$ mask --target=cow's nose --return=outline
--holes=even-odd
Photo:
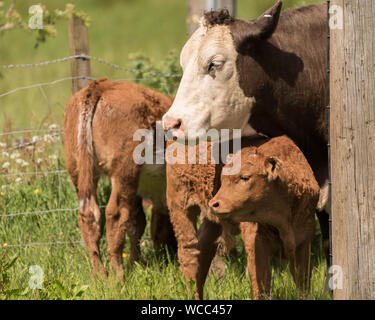
[[[182,123],[181,119],[175,119],[171,117],[168,117],[166,116],[163,121],[163,127],[166,131],[174,129],[179,130],[183,130]]]
[[[215,209],[219,208],[220,206],[220,205],[219,201],[213,200],[212,199],[209,203],[209,207],[215,211]]]

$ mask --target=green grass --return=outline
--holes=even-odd
[[[64,169],[62,144],[61,137],[40,136],[41,141],[31,148],[10,152],[0,152],[0,260],[5,260],[17,255],[17,260],[9,272],[9,282],[6,287],[10,290],[18,289],[18,294],[2,297],[14,299],[188,299],[184,281],[175,255],[165,255],[155,252],[151,241],[149,227],[150,213],[146,210],[148,224],[141,243],[142,258],[132,271],[127,270],[129,253],[129,243],[124,247],[126,278],[125,283],[118,283],[112,279],[91,279],[90,274],[90,260],[85,247],[80,243],[81,239],[76,211],[66,212],[52,212],[57,208],[77,208],[77,200],[75,191],[66,173],[37,176],[29,175],[15,176],[11,175],[21,171],[51,171]],[[241,239],[237,240],[236,253],[224,259],[228,269],[226,277],[218,280],[212,273],[208,278],[205,293],[205,299],[252,299],[251,282],[245,275],[246,257]],[[328,295],[323,293],[326,267],[321,254],[319,228],[314,239],[312,258],[313,264],[312,287],[307,299],[328,299]],[[273,267],[274,283],[270,299],[298,299],[298,293],[288,271]],[[44,273],[43,289],[38,290],[27,289],[31,275],[28,268],[33,265],[39,265]],[[99,193],[100,204],[105,205],[109,196],[110,188],[109,182],[105,179],[100,182]],[[10,216],[5,215],[21,212],[47,211],[52,209],[51,213]],[[104,238],[101,247],[106,266],[106,243]],[[23,134],[24,140],[31,140],[31,135]],[[7,145],[12,145],[10,138]]]
[[[8,271],[9,277],[8,289],[19,289],[19,293],[8,297],[14,299],[188,299],[176,256],[166,257],[154,252],[148,226],[142,242],[142,258],[132,271],[126,271],[126,281],[120,284],[110,279],[91,279],[90,274],[90,261],[86,250],[82,244],[36,245],[25,247],[15,247],[11,245],[34,243],[72,242],[81,241],[76,212],[55,212],[43,214],[3,217],[13,213],[77,207],[77,198],[67,174],[43,176],[0,176],[0,259],[5,261],[16,254],[18,258]],[[92,21],[89,30],[91,54],[124,66],[133,62],[127,58],[130,53],[139,52],[148,57],[155,63],[163,61],[170,50],[175,49],[178,53],[186,40],[185,15],[187,1],[163,0],[140,0],[116,1],[82,0],[76,2],[76,6],[90,15]],[[71,94],[71,85],[69,81],[44,88],[45,98],[39,88],[25,90],[0,98],[0,126],[5,130],[20,128],[47,128],[47,124],[56,123],[61,126],[65,103]],[[69,55],[66,22],[58,22],[58,35],[34,49],[35,39],[34,34],[16,30],[0,36],[0,64],[35,63]],[[17,139],[29,140],[39,132],[11,137],[1,136],[0,140],[7,147],[0,147],[0,174],[11,174],[23,171],[46,171],[64,169],[62,145],[61,140],[42,142],[27,150],[21,150],[19,156],[11,159],[12,152],[2,153]],[[205,299],[251,299],[251,284],[245,275],[246,256],[239,239],[236,256],[225,260],[228,270],[226,277],[218,281],[213,274],[208,277],[205,289]],[[0,94],[19,87],[41,82],[47,82],[71,75],[69,63],[65,62],[37,68],[1,70],[0,85]],[[321,256],[318,230],[313,255],[314,266],[311,291],[307,299],[328,299],[328,295],[323,293],[326,266]],[[298,294],[289,272],[273,268],[274,280],[271,299],[298,299]],[[239,0],[237,13],[240,18],[250,19],[255,17],[271,4],[273,0],[256,1]],[[126,78],[130,75],[100,64],[92,62],[92,76],[97,77],[107,76],[112,79]],[[27,290],[30,277],[29,267],[33,265],[39,265],[44,273],[44,287],[40,290]],[[105,180],[100,186],[100,203],[105,204],[110,187]],[[16,2],[21,13],[26,14],[28,6],[35,3],[30,0]],[[67,0],[48,0],[49,8],[62,8]],[[320,1],[298,1],[284,0],[285,6],[294,6],[303,3]],[[27,164],[17,163],[16,158],[25,160]],[[106,241],[101,246],[105,257]],[[123,252],[129,254],[128,242]],[[50,159],[50,155],[56,155],[57,159]],[[7,161],[10,167],[2,168]]]

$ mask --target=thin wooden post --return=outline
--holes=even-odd
[[[78,55],[89,55],[89,48],[88,31],[84,21],[81,19],[73,15],[69,22],[69,40],[70,54],[71,56]],[[79,58],[75,59],[71,59],[71,71],[72,77],[83,76],[90,77],[91,73],[90,68],[90,60],[83,58]],[[89,84],[90,80],[86,79],[77,79],[72,81],[72,92],[73,94]]]
[[[335,14],[340,19],[340,9],[343,13],[343,28],[337,28],[331,27],[331,52],[330,56],[331,66],[330,94],[331,108],[330,127],[332,194],[332,237],[333,267],[337,273],[331,279],[336,278],[334,294],[334,299],[375,299],[375,45],[375,8],[373,0],[331,0],[331,20]],[[339,6],[335,13],[332,6]]]
[[[188,14],[187,18],[188,30],[188,36],[191,36],[195,30],[199,27],[199,20],[205,10],[209,10],[211,9],[216,10],[222,8],[227,8],[232,15],[235,16],[235,8],[236,0],[188,0]]]

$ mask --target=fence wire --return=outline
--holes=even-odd
[[[9,173],[4,173],[0,174],[0,178],[6,178],[24,175],[30,176],[47,175],[58,175],[58,191],[57,208],[42,210],[9,213],[5,214],[0,214],[0,220],[25,216],[52,214],[57,213],[63,213],[78,212],[79,208],[61,208],[61,196],[62,184],[61,175],[67,173],[66,169],[61,168],[57,158],[57,170],[43,171],[24,171]],[[97,57],[81,54],[37,63],[23,64],[0,65],[0,69],[13,69],[41,67],[62,62],[66,62],[75,59],[86,59],[99,62],[115,69],[131,73],[141,74],[151,77],[168,78],[181,77],[181,74],[161,74],[134,69],[126,68]],[[38,83],[16,88],[0,94],[0,98],[20,91],[39,87],[42,97],[49,106],[49,101],[43,87],[57,84],[61,82],[81,79],[94,80],[97,78],[86,76],[75,76],[73,77],[66,77],[48,82]],[[28,248],[34,246],[67,245],[84,244],[83,240],[78,241],[74,240],[62,241],[61,237],[62,231],[61,221],[59,216],[59,232],[58,241],[50,242],[41,242],[19,243],[10,244],[6,243],[0,243],[0,249],[20,247]],[[8,131],[0,133],[0,137],[23,134],[40,133],[48,133],[51,138],[62,135],[63,131],[58,129],[21,129],[20,130]],[[29,147],[45,140],[39,137],[26,142],[22,140],[18,142],[18,144],[11,147],[1,149],[0,152],[7,152]],[[133,81],[150,80],[151,78],[144,78],[124,78],[111,81]],[[106,206],[102,205],[98,207],[103,210]],[[58,145],[55,145],[55,152]],[[146,240],[151,237],[145,237]]]
[[[3,69],[27,68],[39,67],[61,62],[65,62],[74,59],[93,60],[106,65],[115,69],[131,73],[144,74],[152,77],[169,78],[177,77],[181,77],[181,74],[165,74],[152,72],[144,71],[138,69],[134,69],[126,68],[110,62],[98,57],[83,54],[77,55],[69,56],[53,60],[36,63],[29,64],[1,65],[0,68]]]

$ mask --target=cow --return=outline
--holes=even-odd
[[[165,197],[166,184],[165,165],[153,164],[138,165],[133,158],[133,152],[140,142],[133,139],[134,133],[139,129],[154,130],[156,124],[171,105],[172,98],[135,84],[124,82],[112,82],[105,78],[96,80],[72,96],[67,103],[64,114],[64,137],[66,168],[76,189],[79,202],[79,226],[90,255],[93,275],[107,273],[101,258],[99,244],[102,233],[100,223],[101,217],[97,194],[97,186],[100,176],[109,176],[112,188],[105,211],[108,252],[110,269],[121,279],[123,278],[123,259],[122,254],[126,233],[129,237],[131,246],[130,259],[131,265],[140,258],[140,241],[146,225],[146,221],[141,199],[152,199],[151,235],[156,247],[167,245],[176,247],[176,241],[170,219]]]
[[[221,187],[209,204],[212,212],[220,218],[239,223],[247,222],[252,224],[242,224],[241,229],[245,244],[252,281],[254,298],[268,296],[270,292],[271,278],[270,262],[272,257],[278,258],[284,257],[290,261],[291,272],[302,296],[308,288],[310,283],[311,271],[310,257],[311,253],[311,244],[315,231],[315,211],[319,198],[319,187],[312,170],[300,149],[288,137],[282,136],[271,139],[258,147],[252,146],[242,148],[235,156],[241,163],[241,168],[238,174],[221,176]],[[234,165],[230,163],[225,166]]]
[[[184,136],[191,140],[201,137],[206,129],[241,129],[244,136],[259,133],[272,137],[287,135],[297,144],[309,162],[321,189],[321,198],[318,204],[318,215],[323,237],[325,253],[329,264],[329,234],[327,209],[328,205],[328,118],[327,110],[328,100],[327,45],[327,5],[324,3],[306,6],[281,12],[282,1],[279,1],[258,18],[250,21],[233,18],[226,10],[206,12],[201,20],[201,24],[182,49],[180,59],[183,75],[173,104],[163,117],[163,129],[172,131],[173,135],[180,138]]]

